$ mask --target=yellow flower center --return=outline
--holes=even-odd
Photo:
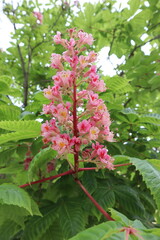
[[[67,112],[65,111],[63,111],[59,114],[63,117],[66,118],[67,114]]]
[[[91,132],[91,134],[94,134],[92,135],[96,134],[96,130],[94,129],[92,129]]]
[[[59,142],[59,147],[62,148],[66,145],[65,144],[64,142]]]

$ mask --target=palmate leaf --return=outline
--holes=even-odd
[[[159,210],[160,210],[160,171],[159,171],[151,164],[147,161],[146,160],[142,160],[135,158],[130,158],[131,163],[135,165],[136,169],[139,170],[147,186],[150,190],[155,200]]]
[[[139,216],[143,216],[144,212],[144,207],[138,195],[137,191],[136,191],[131,187],[125,184],[124,185],[120,184],[115,184],[107,179],[104,180],[100,179],[102,180],[98,180],[98,186],[93,194],[93,196],[102,207],[107,211],[108,208],[110,207],[114,207],[115,204],[117,204],[121,207],[125,206],[125,208],[126,212],[130,215]]]
[[[0,203],[3,204],[11,205],[20,207],[25,209],[31,215],[35,214],[37,215],[41,215],[36,204],[29,196],[24,190],[12,184],[5,183],[5,184],[0,185]]]
[[[56,156],[57,152],[51,148],[49,147],[44,149],[43,149],[37,154],[35,156],[32,160],[30,165],[29,168],[28,172],[29,180],[31,180],[32,179],[35,174],[36,176],[37,171],[45,165],[43,164],[45,164],[50,161]]]
[[[70,199],[66,200],[65,198],[59,201],[59,214],[60,224],[62,228],[62,230],[64,234],[65,239],[69,239],[68,238],[73,236],[79,232],[84,230],[85,224],[84,211],[83,213],[82,207],[79,201],[76,200],[78,199]]]
[[[58,206],[54,205],[42,210],[45,210],[43,217],[32,217],[30,221],[27,224],[25,228],[23,233],[22,240],[39,240],[46,232],[54,222],[56,217],[57,217],[57,207]]]

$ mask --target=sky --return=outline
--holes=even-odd
[[[109,50],[109,47],[104,47],[99,53],[99,55],[97,65],[98,67],[101,66],[101,70],[102,70],[104,75],[108,75],[111,76],[116,75],[116,73],[114,69],[117,65],[121,64],[124,60],[124,57],[123,57],[119,59],[117,57],[114,53],[110,57],[110,61],[107,59]],[[0,48],[5,51],[10,45],[11,35],[10,35],[13,30],[13,26],[12,25],[5,15],[3,14],[2,9],[2,0],[0,0],[0,32],[2,37],[0,39]],[[128,0],[117,0],[117,2],[114,6],[118,9],[122,9],[128,6],[127,4]],[[79,2],[82,6],[84,2],[91,2],[91,3],[99,1],[97,0],[79,0]],[[16,5],[17,2],[21,2],[21,0],[5,0],[5,2],[11,3],[15,5]],[[150,46],[148,45],[149,46],[145,46],[144,51],[147,53],[145,54],[149,53],[149,50]],[[49,2],[46,0],[38,0],[38,2],[43,3]],[[69,0],[72,2],[74,2],[74,0]]]

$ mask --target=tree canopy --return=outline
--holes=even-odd
[[[0,235],[3,240],[32,240],[51,239],[60,240],[71,239],[75,240],[92,239],[142,239],[159,239],[160,233],[159,227],[160,221],[160,155],[159,151],[160,135],[160,38],[159,30],[160,22],[160,2],[156,0],[128,0],[128,6],[122,9],[115,7],[116,0],[106,0],[96,3],[85,3],[82,8],[78,1],[60,1],[50,0],[48,4],[41,4],[37,1],[28,1],[24,0],[15,7],[8,3],[3,2],[3,11],[13,25],[14,30],[10,47],[6,51],[0,50],[0,183]],[[64,50],[62,46],[53,43],[53,37],[59,30],[66,39],[66,30],[73,28],[83,31],[93,35],[94,41],[88,50],[98,52],[102,51],[110,62],[113,55],[119,59],[123,57],[124,61],[119,66],[114,64],[115,76],[103,75],[102,67],[98,67],[98,74],[105,83],[107,87],[106,91],[100,93],[99,97],[104,101],[111,117],[111,130],[114,134],[114,142],[103,141],[108,152],[114,159],[115,170],[102,169],[83,171],[84,168],[91,168],[96,166],[92,163],[81,162],[77,173],[79,177],[74,179],[74,172],[72,168],[74,160],[74,154],[68,154],[67,160],[58,158],[55,150],[42,140],[41,131],[41,125],[51,118],[42,112],[43,105],[51,102],[44,97],[43,90],[49,86],[53,86],[52,76],[56,75],[56,69],[50,68],[50,58],[52,53],[62,54]],[[115,221],[107,221],[106,217],[90,201],[92,197]],[[144,46],[149,46],[149,54],[144,51]],[[83,186],[91,196],[86,196]],[[105,47],[109,47],[108,53]],[[68,101],[66,95],[64,101]]]

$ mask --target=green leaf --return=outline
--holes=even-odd
[[[117,221],[122,223],[124,226],[128,226],[131,225],[132,221],[129,220],[126,216],[112,208],[109,209],[109,210],[111,213],[112,218]]]
[[[115,195],[113,189],[111,185],[108,181],[104,180],[99,180],[98,183],[98,185],[93,194],[93,196],[98,203],[106,210],[109,208],[107,207],[113,207],[115,203]]]
[[[8,220],[11,220],[18,224],[19,225],[23,227],[24,227],[24,219],[25,221],[24,217],[28,215],[30,215],[29,212],[24,209],[24,208],[12,205],[2,204],[0,204],[0,227],[3,223],[4,222]]]
[[[20,132],[14,132],[0,135],[0,144],[1,144],[11,141],[17,141],[23,139],[27,139],[34,138],[40,135],[38,134],[41,132],[33,131],[20,131],[22,132],[18,131]]]
[[[135,165],[137,170],[139,170],[147,186],[151,191],[151,192],[153,195],[159,210],[160,210],[160,171],[159,171],[151,165],[148,161],[144,160],[142,160],[135,158],[130,158],[131,163]]]
[[[36,175],[40,168],[42,169],[42,168],[46,163],[50,161],[54,158],[56,157],[57,153],[56,151],[49,147],[44,149],[43,149],[37,154],[35,156],[32,160],[28,171],[29,181]]]
[[[28,194],[22,189],[12,184],[11,184],[5,183],[7,184],[2,184],[0,187],[0,203],[3,204],[13,205],[24,208],[25,209],[31,214],[29,215],[33,215],[32,207],[33,203],[30,198]],[[35,209],[35,205],[34,203],[34,207]]]
[[[32,217],[28,223],[27,224],[25,228],[23,233],[22,240],[39,240],[42,236],[42,235],[46,233],[46,232],[53,223],[54,223],[55,219],[57,216],[56,212],[57,206],[54,205],[48,208],[42,209],[44,210],[44,214],[43,217]]]
[[[54,237],[54,239],[57,240],[64,240],[64,238],[61,226],[60,225],[58,220],[56,218],[56,222],[55,220],[52,225],[49,227],[45,233],[46,234],[44,234],[37,240],[43,240],[45,239],[49,240],[53,240],[53,235]]]
[[[37,121],[31,120],[25,120],[23,121],[0,121],[0,128],[7,130],[14,131],[32,131],[36,132],[36,130],[39,134],[40,131],[41,123]]]
[[[6,75],[2,75],[1,77],[0,75],[0,82],[2,80],[3,81],[7,84],[9,85],[13,82],[11,77]]]
[[[12,239],[13,236],[21,229],[19,225],[16,225],[18,224],[13,221],[9,220],[7,221],[5,221],[0,227],[0,236],[2,240],[8,240]]]
[[[0,87],[1,85],[0,89],[0,93],[7,94],[8,90],[9,90],[9,86],[8,85],[5,81],[1,80],[0,81]]]
[[[114,190],[116,199],[119,203],[121,207],[125,204],[125,211],[129,211],[128,212],[130,215],[131,213],[136,216],[143,216],[145,210],[143,204],[141,202],[137,193],[134,189],[129,186],[125,185],[121,185],[119,184],[115,186],[114,185]]]
[[[2,150],[0,153],[0,166],[6,165],[11,158],[15,151],[15,149],[16,147],[11,148],[11,147],[8,149]]]
[[[86,171],[83,173],[82,180],[85,187],[86,187],[90,194],[91,194],[96,190],[97,186],[97,182],[94,171]]]
[[[113,77],[109,79],[106,80],[106,84],[109,89],[110,90],[114,93],[120,94],[128,92],[133,91],[133,90],[132,86],[128,83],[129,81],[128,79],[116,76],[114,77]]]
[[[28,145],[26,144],[22,144],[18,146],[16,150],[17,153],[21,159],[25,159],[24,158],[28,150]]]
[[[12,105],[13,106],[5,105],[1,105],[0,108],[0,120],[11,120],[9,121],[14,120],[18,120],[20,116],[20,112],[21,112],[20,108],[17,107]]]
[[[66,239],[73,236],[79,232],[83,230],[84,230],[85,224],[84,212],[83,212],[81,204],[78,201],[77,203],[77,199],[73,200],[74,199],[70,199],[66,200],[65,198],[59,201],[59,207],[60,205],[59,211],[59,215],[60,223],[62,227],[62,230]]]
[[[148,162],[155,168],[159,171],[160,171],[160,160],[158,159],[147,159]]]
[[[140,4],[140,0],[133,0],[135,1],[130,0],[128,3],[130,7],[130,13],[129,11],[130,15],[133,15],[139,8]]]
[[[149,123],[160,126],[160,114],[157,114],[152,113],[148,114],[144,114],[140,116],[139,122]]]
[[[116,222],[110,222],[103,223],[96,226],[90,228],[82,232],[81,232],[69,240],[85,240],[83,239],[90,240],[109,240],[124,240],[124,233],[120,233],[119,230],[121,226],[120,224]],[[118,233],[119,231],[118,238],[116,237],[116,233]],[[114,238],[109,238],[112,236]]]

